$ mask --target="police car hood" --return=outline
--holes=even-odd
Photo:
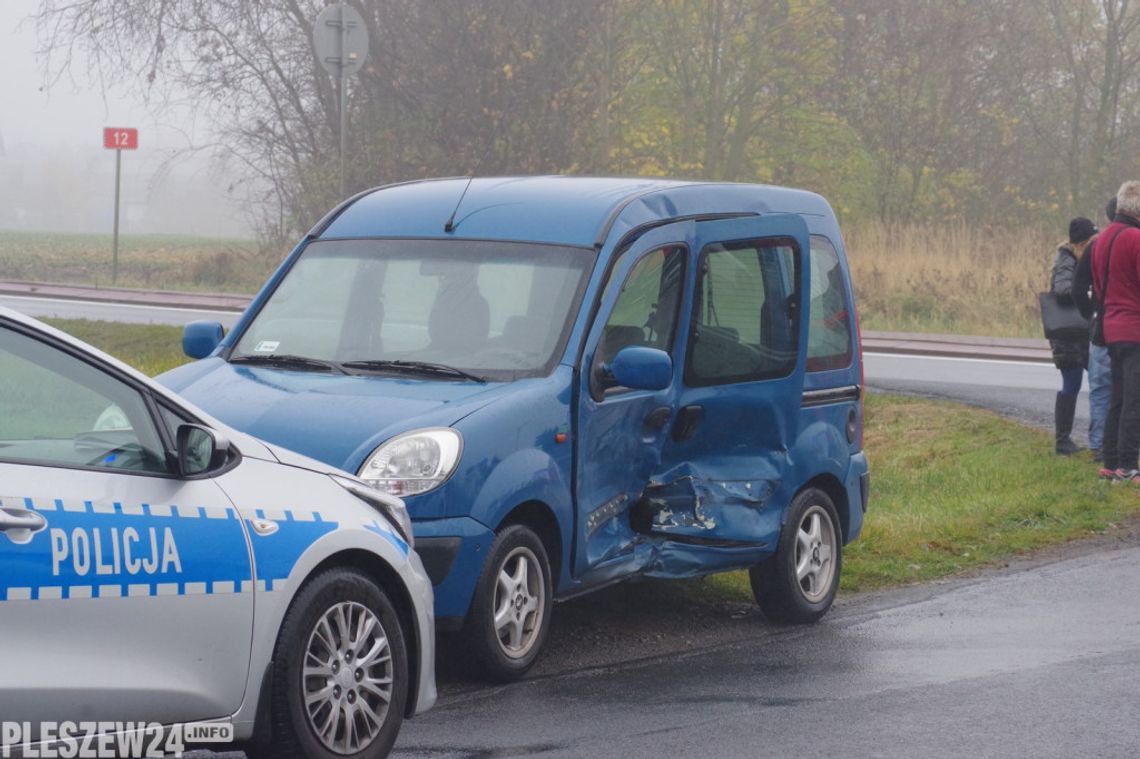
[[[510,384],[430,380],[374,375],[345,375],[287,370],[260,366],[232,365],[216,356],[180,367],[157,377],[158,381],[229,426],[287,450],[274,449],[274,453],[284,463],[313,469],[302,457],[291,457],[290,450],[339,469],[355,472],[366,457],[378,444],[399,433],[420,427],[449,426],[504,394]]]

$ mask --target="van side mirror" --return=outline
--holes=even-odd
[[[230,448],[228,440],[217,435],[214,431],[202,426],[193,424],[184,424],[178,427],[176,434],[177,461],[178,475],[185,477],[196,476],[220,468],[226,461]]]
[[[603,374],[612,380],[613,384],[633,389],[654,391],[668,388],[672,381],[673,369],[672,360],[668,353],[661,350],[645,346],[627,346],[619,351],[609,364],[602,367]]]
[[[223,326],[219,322],[205,321],[194,321],[185,326],[182,338],[182,348],[185,355],[195,359],[200,359],[209,356],[220,343],[224,334]]]

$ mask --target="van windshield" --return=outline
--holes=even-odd
[[[486,379],[507,380],[549,374],[563,350],[594,259],[593,250],[540,244],[455,240],[336,240],[310,243],[238,340],[230,360],[259,361],[303,368],[329,362],[338,367],[348,364],[352,370],[406,373],[413,362],[447,367]]]

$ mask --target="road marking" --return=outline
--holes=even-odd
[[[206,307],[188,307],[130,303],[115,301],[56,298],[48,298],[7,293],[2,293],[0,297],[17,299],[24,301],[61,306],[65,305],[74,306],[78,304],[88,306],[133,309],[143,311],[154,310],[193,314],[217,314],[221,316],[233,316],[240,315],[243,311],[235,310],[214,309]]]
[[[895,359],[908,359],[926,361],[949,361],[1017,366],[1027,367],[1046,368],[1056,371],[1051,363],[1044,361],[1035,361],[1015,360],[972,358],[952,356],[938,356],[919,354],[864,352],[864,357]]]

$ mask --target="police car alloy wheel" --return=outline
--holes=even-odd
[[[838,588],[842,561],[842,543],[838,517],[832,499],[822,490],[810,488],[798,494],[789,507],[776,555],[761,565],[750,570],[750,579],[754,595],[764,614],[771,620],[778,623],[803,624],[817,621],[830,609]]]
[[[511,525],[501,531],[492,545],[479,582],[467,625],[467,637],[475,663],[489,679],[501,681],[517,679],[527,671],[536,659],[548,632],[552,601],[551,573],[546,551],[542,542],[530,528],[522,525]]]
[[[386,595],[372,580],[355,570],[335,569],[319,574],[298,594],[284,620],[275,651],[274,694],[274,744],[269,755],[315,757],[383,757],[389,754],[404,716],[408,689],[408,668],[406,648],[397,613]]]

